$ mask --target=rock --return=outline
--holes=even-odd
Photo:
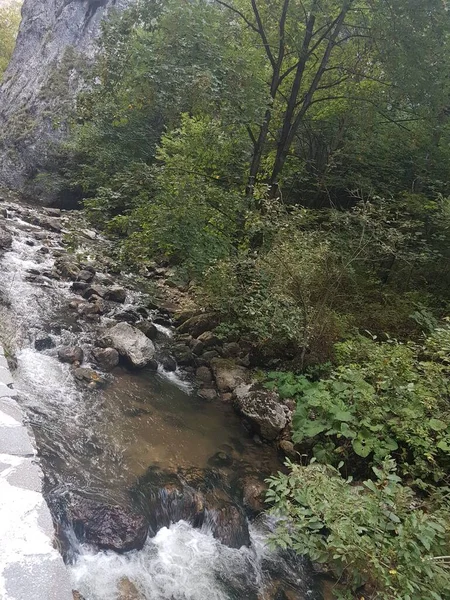
[[[123,322],[116,325],[107,331],[100,341],[103,347],[111,347],[116,349],[122,357],[126,358],[134,367],[143,367],[150,363],[155,353],[155,348],[152,342],[137,328],[127,323]]]
[[[250,516],[255,516],[267,508],[265,501],[265,497],[268,487],[268,485],[259,477],[250,475],[246,477],[241,481],[243,500],[244,508],[249,511]]]
[[[225,344],[224,343],[222,350],[222,356],[225,358],[234,358],[238,357],[241,351],[241,349],[238,343],[234,342],[230,342]]]
[[[130,309],[131,310],[122,311],[114,315],[114,320],[125,322],[133,324],[140,320],[140,315],[138,314],[134,311]],[[139,329],[142,331],[141,327]]]
[[[177,362],[176,361],[172,356],[168,355],[166,356],[165,356],[161,359],[161,363],[165,371],[172,372],[176,371],[177,366]]]
[[[233,394],[229,392],[225,393],[222,393],[221,396],[221,400],[226,403],[227,403],[231,402],[233,398]]]
[[[211,385],[213,381],[213,377],[211,371],[208,367],[204,366],[200,366],[196,371],[196,379],[203,384],[206,384],[207,386]]]
[[[162,326],[168,328],[172,327],[172,322],[169,317],[158,316],[153,319],[153,321],[154,323]]]
[[[11,247],[13,239],[11,233],[5,228],[1,227],[0,230],[0,249],[6,249],[10,247]]]
[[[57,208],[44,208],[43,210],[45,211],[48,216],[55,217],[61,217],[61,209]]]
[[[158,334],[158,330],[157,328],[152,322],[148,321],[143,321],[137,325],[138,329],[139,329],[143,332],[145,336],[152,340],[156,339]]]
[[[186,309],[175,314],[174,319],[174,321],[178,326],[182,324],[188,320],[194,317],[198,314],[198,311],[197,311],[190,309]]]
[[[197,338],[200,342],[202,342],[204,346],[204,348],[208,348],[214,346],[220,345],[221,344],[221,340],[214,333],[210,331],[206,331]]]
[[[93,273],[92,270],[84,269],[78,273],[77,280],[82,282],[89,283],[94,279],[95,275],[95,270]]]
[[[211,402],[217,398],[217,393],[215,389],[211,388],[203,388],[198,391],[197,395],[204,400]]]
[[[220,392],[231,392],[238,386],[243,383],[246,383],[249,379],[249,374],[246,368],[237,365],[232,361],[228,359],[214,358],[211,362],[211,366],[217,386]]]
[[[105,300],[107,300],[119,303],[124,303],[126,299],[126,291],[123,287],[117,286],[112,286],[108,288],[104,296]]]
[[[76,280],[80,270],[79,266],[75,262],[71,261],[66,257],[63,257],[55,261],[55,267],[57,271],[61,276],[72,280]]]
[[[220,358],[220,357],[219,353],[215,350],[209,350],[207,351],[202,353],[201,358],[208,363],[209,362],[213,360],[213,359]]]
[[[98,284],[95,284],[91,285],[84,291],[83,296],[86,300],[93,296],[97,296],[101,298],[105,298],[107,291],[108,288],[104,286]]]
[[[204,349],[204,344],[198,339],[192,339],[190,343],[190,347],[193,353],[197,356],[201,355]]]
[[[38,250],[39,253],[44,254],[48,254],[50,253],[50,249],[46,246],[41,246]]]
[[[82,293],[82,294],[89,288],[89,284],[83,281],[74,281],[71,286],[70,288],[72,292],[78,293]]]
[[[91,298],[89,303],[83,303],[78,306],[78,314],[83,315],[89,317],[96,316],[105,313],[106,309],[104,302],[99,298],[97,298],[93,301],[94,297]]]
[[[232,548],[240,548],[243,546],[250,546],[250,536],[247,521],[243,512],[233,503],[223,501],[221,504],[213,509],[208,509],[205,520],[211,524],[213,536],[224,544]]]
[[[194,356],[191,350],[187,346],[183,345],[177,345],[172,348],[172,352],[177,362],[181,366],[190,366],[194,364]]]
[[[84,355],[82,348],[75,346],[66,346],[58,349],[58,357],[62,362],[71,363],[76,363],[74,362],[82,363]]]
[[[83,383],[87,384],[94,389],[103,387],[106,383],[104,378],[98,373],[92,369],[83,367],[79,367],[74,370],[74,375],[77,380]]]
[[[74,300],[73,300],[68,304],[69,308],[77,310],[80,305],[84,303],[80,300],[76,299]]]
[[[39,332],[36,336],[34,344],[36,350],[41,351],[53,348],[55,347],[55,343],[50,335],[44,332]]]
[[[208,459],[208,465],[219,468],[222,467],[227,467],[231,466],[233,462],[233,458],[225,452],[219,451]]]
[[[30,239],[29,239],[25,241],[26,245],[30,246],[31,247],[35,246],[36,242],[34,240]]]
[[[73,590],[73,600],[85,600],[85,599],[77,590]]]
[[[179,333],[188,333],[197,338],[203,333],[210,330],[215,328],[219,323],[219,319],[217,315],[213,313],[204,313],[190,318],[183,322],[178,328]]]
[[[118,591],[118,595],[117,600],[143,600],[143,596],[139,593],[135,585],[128,578],[124,577],[119,582],[117,587]]]
[[[116,367],[119,363],[119,354],[116,349],[109,347],[105,348],[93,348],[92,353],[94,359],[101,368],[108,371]]]
[[[195,527],[201,527],[204,518],[205,502],[203,494],[193,486],[184,484],[176,473],[159,470],[155,467],[151,467],[144,476],[139,479],[132,493],[133,497],[135,496],[141,510],[146,516],[150,524],[150,534],[155,535],[163,527],[169,527],[171,523],[184,520],[190,523]]]
[[[93,230],[86,229],[82,229],[80,233],[86,237],[91,240],[95,240],[97,237],[97,233]]]
[[[35,215],[32,220],[33,224],[38,225],[44,228],[57,233],[61,232],[62,228],[61,222],[60,222],[59,218],[42,215]]]
[[[298,453],[294,450],[294,445],[291,441],[287,440],[281,440],[278,445],[279,445],[280,450],[289,458],[294,459],[298,457]]]
[[[106,503],[82,497],[74,494],[70,494],[69,504],[65,509],[67,522],[72,526],[75,534],[80,541],[93,545],[101,550],[112,550],[119,553],[142,549],[148,534],[148,523],[144,516],[130,508]]]
[[[281,403],[279,397],[275,392],[263,389],[259,389],[254,385],[242,384],[235,389],[234,396],[234,405],[236,410],[243,416],[253,429],[266,440],[275,440],[287,424],[287,420],[283,405]]]

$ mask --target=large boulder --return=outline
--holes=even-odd
[[[286,413],[278,395],[272,391],[261,389],[254,385],[241,384],[235,389],[234,396],[234,405],[236,409],[259,435],[269,441],[276,439],[287,424],[287,420]]]
[[[122,322],[116,325],[107,331],[105,335],[99,340],[101,346],[113,348],[117,350],[119,354],[131,363],[135,367],[140,368],[144,367],[151,362],[155,353],[155,348],[153,342],[141,331],[128,323]]]
[[[247,369],[239,365],[236,365],[231,359],[213,358],[211,361],[211,366],[217,387],[221,393],[231,392],[238,386],[249,381],[249,373]]]
[[[141,514],[128,507],[114,505],[86,498],[71,493],[68,505],[65,508],[65,518],[72,527],[79,540],[93,545],[99,549],[123,552],[142,549],[147,537],[148,529],[148,523],[145,517]]]

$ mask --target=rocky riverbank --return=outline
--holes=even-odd
[[[37,424],[36,439],[47,477],[46,492],[66,562],[77,564],[84,547],[120,554],[138,550],[145,553],[151,539],[159,540],[160,530],[180,521],[215,538],[230,550],[254,546],[250,524],[264,510],[265,478],[279,468],[284,436],[289,434],[291,407],[253,380],[248,347],[238,341],[216,335],[217,317],[197,310],[184,287],[174,285],[169,268],[160,265],[136,276],[118,270],[111,244],[86,224],[81,213],[29,207],[5,198],[1,205],[0,240],[9,283],[2,293],[1,320],[12,325],[1,333],[8,344],[9,361],[23,373],[23,352],[15,359],[16,350],[29,345],[32,359],[60,372],[62,391],[55,390],[56,423],[50,427],[46,407],[30,408]],[[173,381],[178,386],[194,386],[195,391],[166,406],[164,394],[173,402],[169,388],[159,399],[163,412],[148,404],[148,395],[157,381]],[[298,593],[291,598],[303,598],[305,578],[298,579]],[[226,584],[239,595],[240,584],[233,578]],[[68,392],[75,402],[67,406],[59,406]],[[281,581],[274,588],[275,595],[286,588]],[[44,372],[41,398],[47,395]],[[277,568],[270,558],[266,563],[275,572]],[[260,598],[259,593],[248,592],[248,598]],[[33,306],[43,314],[34,316]],[[301,560],[296,567],[303,573]],[[123,447],[117,449],[117,437]],[[281,557],[273,555],[277,565]]]

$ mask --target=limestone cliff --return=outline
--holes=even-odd
[[[42,202],[51,203],[55,199],[57,190],[53,190],[39,178],[40,169],[47,165],[49,154],[65,135],[66,129],[64,118],[81,85],[83,70],[95,54],[96,48],[95,41],[99,33],[101,21],[111,9],[123,9],[131,0],[24,0],[21,24],[14,53],[0,89],[0,184],[20,191],[33,198],[40,195]]]

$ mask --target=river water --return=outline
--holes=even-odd
[[[165,369],[133,371],[118,366],[110,375],[105,389],[96,391],[80,388],[73,376],[70,366],[57,360],[57,348],[62,345],[80,345],[88,358],[97,329],[108,324],[108,315],[98,323],[75,318],[68,306],[74,295],[67,281],[50,277],[56,255],[66,252],[62,234],[32,224],[38,212],[33,208],[7,203],[8,216],[5,223],[13,235],[13,245],[0,258],[1,304],[0,308],[1,338],[17,359],[16,385],[36,439],[39,454],[46,477],[46,490],[50,503],[74,491],[105,502],[120,504],[130,502],[130,490],[151,468],[174,472],[178,469],[210,470],[219,451],[229,460],[221,470],[222,481],[228,482],[254,470],[267,475],[279,467],[275,449],[250,438],[230,406],[219,402],[207,403],[196,396],[189,381],[179,372],[166,374]],[[74,587],[84,600],[305,600],[319,597],[301,559],[272,549],[268,544],[269,521],[259,517],[250,527],[251,547],[230,548],[214,538],[207,523],[198,528],[183,520],[160,529],[154,537],[149,537],[141,550],[120,554],[110,551],[98,551],[78,541],[72,531],[65,531],[65,545],[69,539],[70,568]],[[53,348],[37,352],[33,341],[45,331],[55,344]],[[164,346],[171,331],[161,328],[157,344]],[[130,290],[127,299],[133,305],[140,297],[139,292]]]

